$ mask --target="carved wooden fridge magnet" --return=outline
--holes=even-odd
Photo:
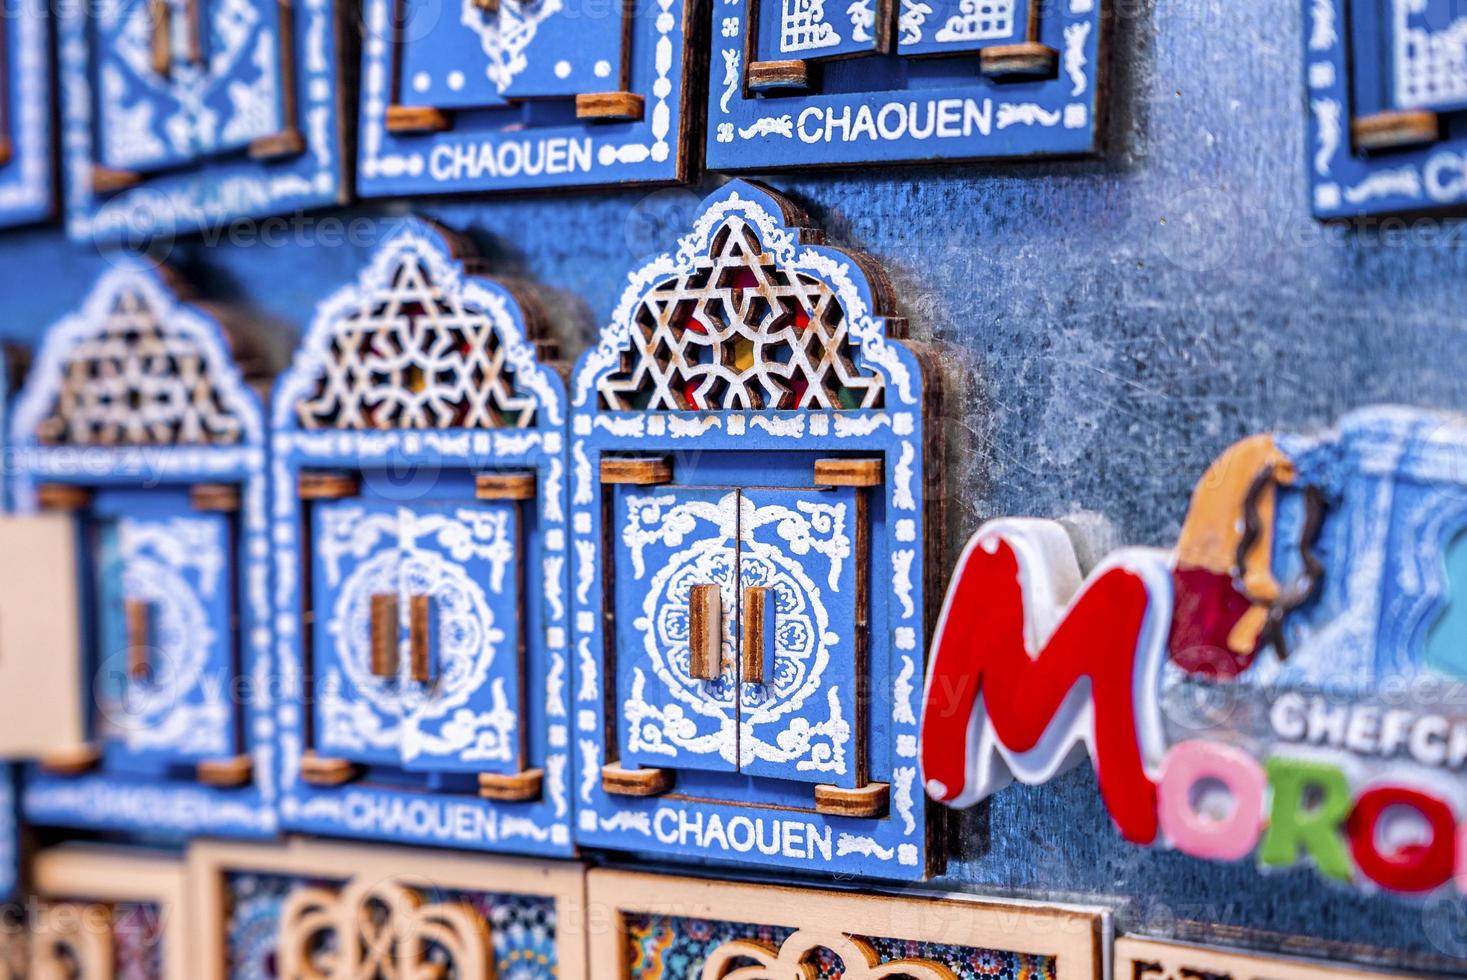
[[[276,613],[284,693],[280,716],[284,826],[306,832],[534,854],[570,853],[569,602],[565,590],[567,552],[563,455],[566,419],[564,387],[534,303],[481,274],[465,242],[423,222],[408,220],[393,227],[360,277],[321,303],[290,370],[277,386],[274,413]]]
[[[1265,957],[1249,953],[1128,936],[1115,939],[1112,976],[1117,980],[1266,980],[1402,980],[1403,974],[1389,974],[1344,968],[1336,964],[1281,957]]]
[[[534,4],[493,0],[450,0],[422,5],[393,0],[365,0],[357,190],[366,197],[684,181],[690,174],[694,80],[703,59],[693,39],[704,8],[698,0],[656,0],[642,4],[617,0],[599,5]]]
[[[11,417],[17,504],[28,516],[0,521],[0,547],[33,559],[0,568],[0,690],[10,695],[0,722],[0,747],[9,757],[38,759],[23,792],[25,817],[34,824],[170,835],[262,836],[274,833],[274,773],[264,419],[259,399],[239,365],[269,368],[244,329],[227,332],[215,315],[181,300],[170,277],[158,268],[127,260],[103,275],[79,309],[49,328]]]
[[[905,322],[893,316],[889,285],[870,259],[823,245],[794,206],[761,188],[737,180],[708,198],[676,248],[637,267],[598,343],[576,365],[571,453],[575,624],[578,841],[586,845],[889,878],[921,878],[929,868],[927,809],[916,781],[917,704],[925,625],[924,548],[938,460],[928,449],[924,416],[936,385],[926,387],[917,345],[902,345]]]
[[[993,976],[1098,980],[1105,975],[1102,959],[1110,920],[1103,910],[1040,904],[1018,905],[968,899],[862,894],[593,869],[587,876],[588,906],[611,911],[612,928],[590,933],[590,960],[624,980],[767,980],[801,977],[840,977],[844,980],[972,980]]]
[[[858,0],[713,0],[707,141],[707,166],[724,171],[954,159],[1083,155],[1099,151],[1106,27],[1105,0]]]
[[[124,977],[151,980],[192,980],[193,936],[203,920],[196,919],[183,858],[176,854],[91,845],[65,844],[37,853],[32,866],[34,901],[29,903],[28,970],[21,975],[33,978],[68,977],[77,980],[111,980]]]
[[[1408,408],[1361,409],[1324,436],[1254,436],[1230,448],[1199,481],[1176,550],[1125,549],[1109,557],[1084,580],[1065,532],[1053,521],[1002,519],[981,528],[959,562],[934,641],[924,707],[921,762],[931,798],[955,806],[972,805],[1013,781],[1041,784],[1089,751],[1099,774],[1099,790],[1121,835],[1138,844],[1161,843],[1203,860],[1254,862],[1262,871],[1306,865],[1334,881],[1400,893],[1443,893],[1461,889],[1461,829],[1467,822],[1467,786],[1455,775],[1467,755],[1467,713],[1443,692],[1467,677],[1467,608],[1459,599],[1467,568],[1467,419]]]
[[[195,979],[332,977],[336,980],[373,980],[378,977],[454,977],[508,980],[586,980],[584,869],[574,862],[535,861],[296,840],[281,846],[199,843],[189,850],[189,871],[200,923],[195,941]]]
[[[189,232],[225,223],[344,202],[346,195],[342,155],[341,7],[332,0],[100,0],[95,4],[62,5],[58,22],[65,155],[67,224],[71,238],[105,242]]]
[[[24,0],[8,10],[0,27],[0,79],[4,82],[0,92],[0,227],[18,226],[51,218],[56,203],[52,98],[52,65],[48,5],[40,0]]]
[[[1309,167],[1315,216],[1324,219],[1459,206],[1467,200],[1467,86],[1467,12],[1452,0],[1303,0],[1309,118]]]

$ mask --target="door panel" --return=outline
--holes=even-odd
[[[507,43],[523,43],[523,64],[510,77],[503,93],[510,99],[553,98],[624,89],[623,48],[628,27],[622,3],[609,3],[595,12],[584,7],[578,18],[575,9],[553,0],[531,0],[522,3],[506,0],[499,14],[501,21],[510,20],[503,29]],[[526,36],[518,40],[520,25],[527,26]]]
[[[272,0],[101,0],[95,27],[100,162],[105,166],[127,171],[148,171],[191,163],[204,156],[242,149],[255,140],[283,128],[280,5]]]
[[[861,560],[857,524],[865,515],[857,506],[857,491],[845,487],[829,490],[767,488],[742,490],[739,552],[741,611],[740,648],[760,612],[747,590],[764,589],[764,608],[756,626],[764,632],[762,648],[747,653],[762,660],[763,683],[741,683],[740,771],[745,774],[851,787],[859,784],[861,766],[857,742],[859,724],[857,680],[866,670],[860,655],[864,638],[858,637],[857,567]]]
[[[229,515],[192,512],[186,491],[152,491],[98,496],[96,505],[98,561],[99,639],[97,685],[99,725],[108,766],[152,772],[167,766],[232,756],[240,753],[235,684],[234,525]]]
[[[374,656],[373,597],[397,597],[400,591],[399,514],[396,504],[353,500],[315,504],[312,509],[312,577],[314,698],[312,711],[314,747],[319,754],[369,764],[398,765],[403,713],[400,668],[405,641],[400,618],[388,636],[376,636],[378,648],[398,653],[387,670]]]
[[[443,0],[425,3],[405,3],[397,55],[400,65],[398,104],[451,109],[500,107],[509,104],[502,94],[508,68],[503,59],[504,42],[499,32],[499,15],[491,13],[472,0]]]
[[[523,640],[520,611],[523,564],[519,507],[510,501],[420,504],[399,513],[401,551],[399,608],[409,640],[402,661],[405,718],[401,751],[404,766],[411,770],[516,773],[522,770]]]
[[[613,493],[614,581],[616,624],[616,721],[622,765],[733,772],[738,766],[735,644],[737,579],[736,532],[739,492],[728,488],[642,487],[618,486]],[[702,631],[706,637],[696,670],[692,639]],[[716,586],[716,594],[698,587]]]

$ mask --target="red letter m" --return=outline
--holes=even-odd
[[[1082,586],[1074,551],[1062,526],[1048,521],[1007,519],[988,523],[969,543],[955,573],[935,636],[923,709],[921,754],[929,796],[959,808],[977,803],[1015,779],[1033,786],[1047,781],[1088,754],[1094,761],[1102,799],[1126,839],[1150,844],[1157,835],[1156,789],[1147,767],[1158,763],[1164,750],[1157,691],[1172,607],[1168,554],[1150,549],[1127,549],[1110,556]]]

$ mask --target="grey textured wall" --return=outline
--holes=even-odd
[[[768,183],[802,201],[837,243],[865,249],[890,266],[917,336],[943,340],[965,391],[948,406],[953,523],[964,535],[989,515],[1103,513],[1127,542],[1165,544],[1174,539],[1192,483],[1213,456],[1237,436],[1274,427],[1307,431],[1360,404],[1390,402],[1467,409],[1467,226],[1455,221],[1322,230],[1307,213],[1299,0],[1185,1],[1118,0],[1110,80],[1110,149],[1105,160],[1022,166],[956,166],[768,177]],[[1087,768],[1042,789],[1013,788],[956,821],[948,887],[1057,894],[1116,902],[1125,927],[1191,935],[1193,919],[1262,931],[1245,941],[1269,947],[1290,933],[1308,937],[1298,948],[1372,960],[1375,945],[1423,957],[1449,973],[1467,974],[1467,916],[1460,901],[1372,898],[1330,885],[1310,871],[1273,875],[1130,847],[1111,830]],[[502,273],[521,273],[549,286],[572,354],[609,311],[631,262],[676,234],[698,196],[676,190],[545,196],[504,201],[422,202],[418,211],[476,236]],[[320,245],[317,225],[282,231],[292,244],[178,242],[171,256],[215,299],[242,303],[289,334],[300,331],[315,303],[361,267],[377,207],[342,212],[341,220],[363,221],[357,245]],[[3,336],[28,339],[77,302],[106,259],[49,229],[0,237]]]

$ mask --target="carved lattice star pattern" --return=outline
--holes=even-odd
[[[783,267],[762,249],[755,229],[739,216],[730,216],[714,235],[708,256],[687,273],[654,286],[634,315],[631,349],[623,353],[621,369],[603,379],[599,386],[603,407],[610,410],[846,409],[880,407],[883,393],[881,377],[857,367],[846,314],[832,288],[812,275]]]
[[[53,411],[38,425],[37,436],[43,444],[108,445],[188,445],[237,443],[243,435],[242,422],[225,408],[225,400],[210,374],[206,355],[193,338],[167,329],[142,293],[128,290],[119,294],[101,327],[68,351],[63,366],[63,377]]]
[[[408,258],[395,270],[390,287],[365,295],[361,311],[335,324],[325,372],[313,396],[301,400],[298,411],[302,428],[379,429],[512,428],[534,425],[535,398],[517,389],[508,358],[508,347],[490,315],[464,302],[463,297],[439,288],[418,259]]]

